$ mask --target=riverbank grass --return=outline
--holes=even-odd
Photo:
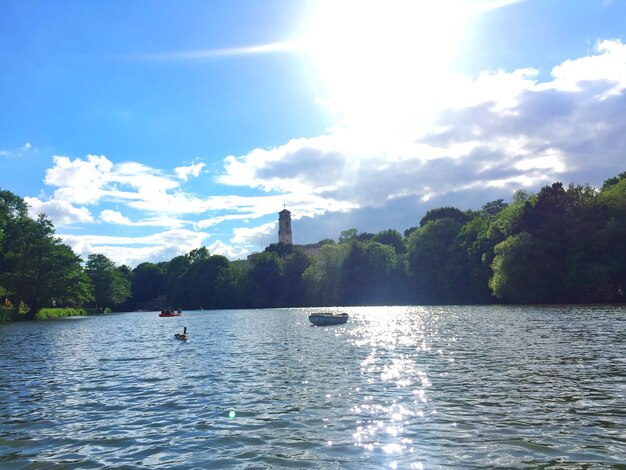
[[[35,320],[40,320],[58,318],[76,316],[85,316],[90,314],[89,309],[83,308],[41,308],[35,316]]]

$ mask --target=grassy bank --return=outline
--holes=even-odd
[[[11,319],[11,315],[12,309],[6,308],[0,308],[0,322],[5,322],[10,320]]]
[[[34,317],[35,320],[43,320],[76,316],[83,316],[103,314],[107,314],[111,312],[110,308],[101,309],[97,310],[93,308],[41,308]],[[25,311],[16,316],[15,311],[11,308],[0,308],[0,322],[25,320],[27,311]]]
[[[75,316],[83,316],[91,314],[90,309],[82,308],[41,308],[35,316],[35,320],[40,320],[57,318]]]

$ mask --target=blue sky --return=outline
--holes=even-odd
[[[473,210],[498,197],[508,200],[517,189],[534,191],[553,181],[599,184],[626,169],[626,39],[624,35],[626,1],[616,0],[317,1],[68,1],[2,0],[0,10],[0,186],[25,198],[34,214],[45,211],[54,222],[58,235],[84,258],[95,251],[132,267],[143,261],[164,261],[202,245],[231,259],[243,258],[277,240],[277,215],[284,203],[292,213],[294,243],[313,243],[351,228],[372,232],[416,226],[427,209],[449,205]]]

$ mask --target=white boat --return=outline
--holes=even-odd
[[[309,315],[309,319],[312,324],[316,326],[321,326],[334,325],[346,323],[349,317],[348,313],[340,313],[338,314],[322,312],[318,312]]]

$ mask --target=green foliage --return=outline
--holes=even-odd
[[[420,227],[424,227],[428,222],[430,222],[442,219],[450,219],[460,224],[463,224],[467,222],[469,218],[468,214],[465,213],[456,208],[452,207],[444,207],[433,209],[428,211],[425,216],[421,219],[420,223]]]
[[[42,308],[36,313],[35,318],[37,320],[41,320],[59,318],[63,317],[78,316],[84,316],[88,314],[87,309],[83,308]]]
[[[44,214],[32,220],[22,199],[9,192],[0,190],[0,300],[0,319],[55,317],[74,310],[58,309],[90,306],[86,313],[153,306],[159,303],[188,309],[357,305],[428,303],[449,303],[626,302],[626,172],[607,180],[599,191],[587,185],[553,183],[534,194],[518,190],[509,204],[500,199],[487,203],[478,211],[463,211],[449,206],[431,210],[420,220],[420,226],[407,229],[403,236],[393,228],[374,234],[351,229],[342,231],[337,244],[331,238],[320,241],[314,255],[308,255],[296,245],[274,244],[244,260],[232,262],[201,247],[163,263],[143,263],[132,269],[116,265],[102,254],[91,254],[84,269],[79,258],[54,236],[54,228]]]
[[[605,180],[601,189],[603,191],[625,180],[626,180],[626,172],[621,172],[617,177],[613,177],[606,180]]]
[[[405,253],[407,249],[402,236],[398,231],[391,229],[387,229],[389,230],[384,230],[375,235],[372,239],[372,242],[374,242],[393,247],[396,253],[399,254]]]
[[[250,291],[250,303],[253,308],[278,306],[278,302],[280,291],[280,282],[282,274],[282,264],[279,256],[275,253],[267,252],[263,252],[252,255],[248,258],[251,268],[249,273]]]
[[[293,253],[295,247],[291,244],[279,243],[274,243],[265,248],[264,252],[276,253],[280,258],[285,257]]]
[[[553,247],[545,242],[535,239],[530,233],[522,232],[506,239],[495,247],[495,256],[493,264],[493,276],[489,282],[495,296],[505,302],[525,304],[550,302],[551,294],[558,293],[559,281],[555,266],[550,257],[550,251]]]
[[[481,210],[481,215],[488,216],[496,216],[509,205],[502,200],[504,199],[497,199],[499,200],[492,201],[484,204]]]
[[[305,300],[305,286],[303,280],[304,273],[311,263],[309,257],[300,249],[295,248],[292,253],[283,259],[281,286],[281,297],[280,306],[300,306],[304,305]]]
[[[93,285],[95,306],[96,309],[112,308],[123,303],[131,294],[131,284],[129,279],[125,275],[124,270],[119,270],[113,262],[105,256],[101,254],[93,254],[88,257],[86,267],[87,273]]]
[[[13,310],[8,308],[0,307],[0,323],[9,321],[11,319]]]
[[[341,232],[339,239],[339,243],[344,243],[348,241],[357,239],[358,234],[358,230],[355,228],[350,228],[352,229],[345,230]]]
[[[306,295],[305,299],[306,305],[327,306],[339,304],[339,276],[342,265],[347,256],[350,247],[346,242],[333,245],[325,245],[321,247],[317,255],[312,259],[309,267],[304,271],[303,276],[304,287]]]
[[[35,220],[28,216],[27,206],[21,198],[7,191],[0,191],[0,231],[2,235],[0,243],[0,291],[9,298],[13,306],[24,306],[26,319],[33,319],[39,308],[56,305],[67,306],[80,305],[91,298],[91,287],[82,267],[81,260],[68,246],[63,244],[54,235],[54,228],[45,215],[41,213]],[[21,314],[16,310],[16,316]]]
[[[417,296],[419,301],[425,303],[443,303],[447,297],[453,293],[454,285],[448,281],[448,274],[454,263],[454,257],[452,251],[453,244],[462,227],[461,223],[451,218],[438,218],[426,223],[411,235],[409,242],[409,268],[414,277]]]
[[[172,292],[171,299],[171,303],[177,307],[188,308],[220,308],[219,300],[228,288],[228,281],[229,277],[228,273],[229,267],[229,262],[225,257],[216,255],[205,258],[202,258],[191,264],[187,270],[176,279]]]
[[[165,273],[163,267],[155,264],[146,262],[138,265],[132,272],[131,286],[134,303],[139,304],[148,302],[162,295],[164,287]]]

